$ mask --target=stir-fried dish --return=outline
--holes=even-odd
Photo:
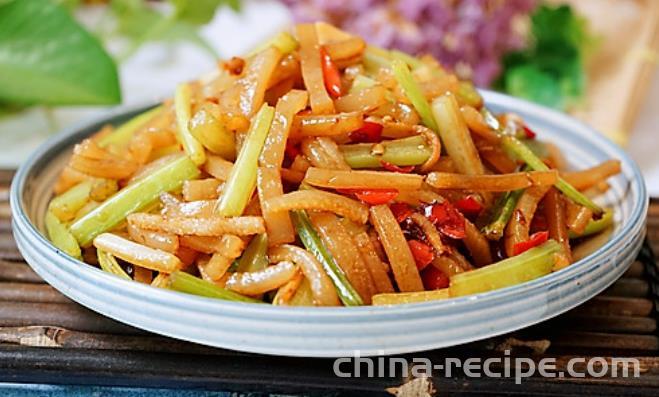
[[[46,228],[51,240],[60,250],[124,279],[168,289],[225,300],[295,306],[382,305],[452,298],[518,284],[563,269],[575,260],[574,248],[586,237],[601,233],[612,225],[613,214],[590,199],[607,189],[606,178],[620,172],[620,163],[614,159],[582,171],[569,171],[559,148],[541,139],[520,117],[512,113],[492,114],[470,82],[460,80],[429,56],[416,57],[367,45],[363,40],[323,23],[297,25],[292,33],[281,33],[249,54],[219,62],[217,70],[195,81],[179,85],[173,98],[115,128],[108,126],[76,145],[56,184],[46,217]]]

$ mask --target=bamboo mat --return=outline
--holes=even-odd
[[[264,392],[313,395],[387,395],[384,388],[402,385],[407,380],[394,378],[339,378],[333,375],[331,360],[276,357],[247,354],[212,348],[159,336],[124,325],[99,315],[69,300],[44,282],[24,263],[12,237],[8,194],[11,172],[0,171],[0,382],[12,382],[198,389],[249,392]],[[606,291],[583,305],[550,321],[507,335],[458,347],[413,354],[431,359],[500,356],[505,349],[511,349],[513,355],[531,357],[536,362],[545,357],[556,357],[558,369],[564,368],[569,357],[637,357],[641,363],[641,377],[626,379],[607,376],[600,378],[530,378],[516,386],[511,378],[466,378],[461,372],[449,377],[436,376],[431,379],[440,395],[472,395],[520,393],[527,396],[552,394],[569,395],[659,395],[659,337],[657,307],[659,303],[659,272],[650,248],[659,251],[659,201],[651,203],[648,225],[648,243],[638,259],[621,279]]]

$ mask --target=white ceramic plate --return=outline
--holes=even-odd
[[[562,270],[524,284],[494,291],[450,300],[386,307],[322,308],[276,307],[268,305],[234,303],[178,293],[123,280],[74,259],[58,251],[43,235],[43,219],[54,181],[75,143],[94,132],[103,124],[121,122],[143,109],[118,110],[97,122],[69,129],[46,143],[29,158],[17,172],[11,192],[14,234],[19,248],[27,261],[39,275],[68,297],[102,314],[130,325],[164,335],[212,346],[257,353],[297,356],[328,357],[405,353],[466,343],[519,329],[555,316],[593,297],[619,278],[634,260],[642,244],[648,200],[644,182],[637,166],[623,151],[592,129],[560,113],[496,93],[484,92],[486,103],[495,111],[516,111],[542,138],[559,145],[573,168],[585,168],[610,158],[622,160],[622,174],[610,180],[611,189],[599,199],[601,204],[614,207],[616,226],[609,240],[594,253]]]

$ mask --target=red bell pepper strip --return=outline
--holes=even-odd
[[[454,206],[459,210],[466,216],[478,216],[483,209],[483,204],[471,195],[462,198],[454,203]]]
[[[450,281],[448,276],[440,270],[433,266],[428,266],[421,274],[422,281],[426,290],[433,290],[447,288]]]
[[[418,270],[420,271],[424,269],[431,263],[434,258],[434,254],[432,248],[428,245],[418,240],[409,240],[408,245],[411,251],[415,261]]]
[[[540,231],[542,232],[537,232],[530,236],[528,240],[523,242],[518,243],[513,246],[513,253],[515,256],[520,254],[530,249],[540,245],[544,243],[548,240],[549,232],[547,231]]]
[[[398,190],[394,189],[337,189],[338,193],[354,195],[361,201],[367,204],[371,205],[375,205],[388,204],[398,196]]]
[[[350,133],[350,138],[352,142],[359,143],[371,143],[380,142],[383,128],[381,124],[369,121],[365,121],[362,127]]]
[[[320,49],[321,63],[325,87],[330,96],[335,99],[341,96],[341,82],[340,73],[338,68],[331,59],[329,55],[321,45]]]
[[[425,216],[434,224],[441,233],[448,237],[456,239],[463,239],[466,234],[465,230],[466,222],[463,214],[447,201],[441,202],[442,203],[437,202],[425,207],[424,212]]]
[[[414,212],[413,208],[409,205],[405,203],[393,203],[390,205],[390,209],[394,215],[394,216],[399,223],[403,222],[406,219]]]
[[[402,167],[386,161],[382,160],[380,160],[383,169],[384,169],[391,172],[404,173],[409,173],[413,171],[415,166],[414,165],[406,166]]]
[[[525,134],[528,139],[533,139],[535,138],[537,134],[527,126],[525,125],[524,124],[523,129]]]

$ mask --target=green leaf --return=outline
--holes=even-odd
[[[47,0],[0,2],[0,101],[22,104],[32,104],[37,103],[55,105],[90,104],[112,104],[120,102],[121,98],[116,65],[95,38],[81,27],[63,8]]]
[[[78,6],[79,7],[82,0],[50,0],[53,1],[57,4],[62,6],[71,11],[75,10]]]
[[[596,41],[590,36],[586,20],[575,13],[570,6],[565,5],[554,7],[547,5],[542,5],[537,8],[532,17],[533,44],[526,50],[507,54],[502,61],[504,72],[496,84],[499,89],[503,89],[513,95],[521,97],[563,110],[578,103],[585,91],[586,79],[583,60]]]
[[[153,41],[173,42],[181,40],[186,40],[200,47],[214,58],[220,57],[213,47],[202,38],[197,31],[197,27],[187,22],[179,20],[177,14],[166,15],[161,13],[139,0],[112,0],[111,7],[117,18],[117,29],[118,33],[132,40],[130,47],[121,58],[124,59],[132,55],[144,42]]]
[[[522,65],[514,68],[508,71],[505,84],[506,91],[515,96],[521,97],[548,106],[556,108],[561,108],[563,104],[563,99],[561,89],[557,81],[550,75],[540,70],[535,65]]]
[[[236,11],[238,11],[240,7],[240,0],[170,0],[174,6],[177,19],[193,24],[201,25],[210,22],[213,18],[217,9],[221,6],[226,4]]]

